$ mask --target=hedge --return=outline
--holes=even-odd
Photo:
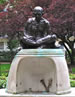
[[[0,62],[11,62],[17,52],[16,51],[12,52],[8,51],[7,52],[3,51],[4,52],[0,52]]]

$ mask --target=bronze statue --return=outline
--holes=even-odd
[[[42,17],[44,13],[43,8],[42,8],[39,6],[38,6],[34,8],[33,13],[34,17],[28,19],[27,23],[25,24],[25,28],[24,35],[20,41],[21,45],[22,45],[23,49],[28,49],[31,48],[29,49],[40,48],[55,48],[56,35],[53,35],[50,30],[50,25],[49,21],[48,21],[44,18]]]

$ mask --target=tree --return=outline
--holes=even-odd
[[[0,4],[2,4],[6,2],[6,0],[0,0]]]
[[[16,39],[8,41],[8,48],[10,49],[10,53],[11,61],[17,52],[16,48],[19,46],[19,41]]]
[[[74,48],[75,38],[74,34],[75,36],[75,22],[74,24],[75,18],[75,11],[74,4],[75,6],[74,1],[75,0],[68,0],[68,2],[67,4],[67,0],[62,0],[64,1],[58,0],[58,3],[57,1],[54,8],[53,6],[53,9],[51,13],[53,13],[51,15],[53,16],[52,21],[53,19],[52,23],[53,22],[52,24],[53,28],[53,32],[57,34],[55,35],[59,36],[57,37],[61,39],[61,42],[62,44],[66,49],[67,50],[71,60],[71,64],[74,64],[74,59],[75,53]],[[67,46],[68,44],[69,48]]]
[[[0,29],[1,27],[0,32],[2,32],[4,35],[5,31],[8,35],[10,39],[10,40],[17,35],[18,32],[24,31],[24,26],[25,22],[28,18],[32,16],[32,9],[36,6],[38,5],[43,7],[45,11],[44,17],[48,19],[49,20],[51,24],[52,32],[56,34],[59,39],[61,39],[61,44],[64,45],[64,46],[68,52],[69,55],[71,60],[71,64],[74,64],[74,58],[73,60],[74,56],[74,48],[75,36],[74,38],[75,34],[75,22],[74,24],[75,18],[75,0],[10,0],[8,8],[6,3],[5,5],[5,9],[7,6],[7,11],[1,12],[0,19]],[[69,47],[69,49],[66,45],[66,43]]]

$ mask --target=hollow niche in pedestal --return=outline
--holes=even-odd
[[[42,91],[51,92],[56,92],[56,68],[55,64],[52,59],[44,57],[37,57],[39,58],[35,57],[24,57],[19,63],[17,71],[17,79],[16,77],[17,81],[16,79],[17,83],[17,87],[16,87],[19,93],[20,92],[31,92],[29,91],[34,92],[44,92]]]

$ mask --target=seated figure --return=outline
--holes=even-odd
[[[20,40],[21,46],[24,48],[22,49],[27,49],[42,48],[55,48],[56,35],[52,34],[50,30],[50,25],[49,21],[48,21],[44,18],[42,17],[44,12],[43,13],[43,8],[42,8],[39,6],[38,6],[34,8],[33,13],[34,17],[28,19],[27,23],[25,24],[25,28],[24,35]]]

